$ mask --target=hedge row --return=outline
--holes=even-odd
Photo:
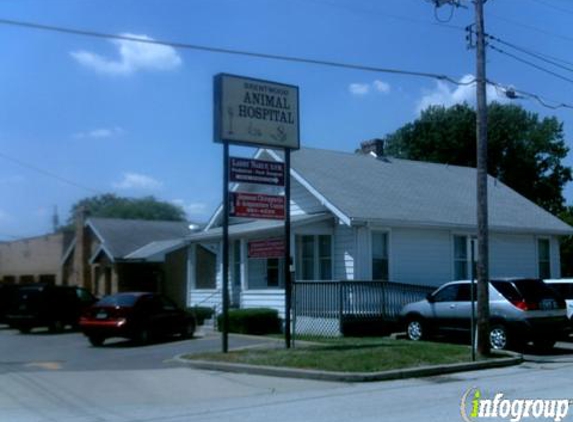
[[[259,335],[281,333],[281,321],[276,310],[267,308],[253,308],[251,309],[229,309],[229,332],[235,333]],[[223,323],[221,313],[217,318],[217,324],[220,332],[222,329]]]

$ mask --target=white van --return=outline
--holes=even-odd
[[[567,316],[573,324],[573,278],[566,278],[562,279],[547,279],[543,281],[549,285],[560,293],[566,301],[567,307]]]

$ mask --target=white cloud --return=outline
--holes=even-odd
[[[391,88],[389,84],[383,81],[379,80],[375,80],[371,83],[352,83],[348,86],[349,92],[353,95],[359,96],[363,96],[368,95],[371,91],[382,94],[387,94],[390,92]]]
[[[173,47],[162,45],[145,43],[127,40],[113,40],[111,41],[117,48],[119,57],[115,59],[111,59],[98,54],[83,50],[71,52],[71,56],[82,65],[87,67],[100,73],[112,75],[129,75],[140,70],[144,70],[165,71],[174,69],[178,67],[182,64],[182,59]],[[126,37],[150,41],[154,40],[146,35],[137,35],[125,33],[120,35]]]
[[[123,134],[124,130],[119,127],[112,128],[100,128],[85,132],[79,132],[73,135],[74,138],[79,139],[100,139],[109,138]]]
[[[431,105],[441,105],[448,107],[466,102],[469,104],[476,104],[476,88],[475,77],[472,75],[464,75],[459,82],[463,85],[458,85],[453,87],[442,81],[438,81],[434,90],[426,92],[416,105],[417,114]],[[505,103],[509,101],[503,94],[500,94],[493,86],[487,85],[487,96],[488,102],[496,101],[501,103]]]
[[[370,86],[367,84],[353,83],[349,85],[349,89],[350,93],[354,95],[361,96],[368,94],[370,90]]]
[[[130,189],[151,190],[160,189],[163,185],[161,182],[149,176],[141,174],[128,172],[123,174],[123,179],[119,182],[111,184],[115,189]]]
[[[375,90],[381,93],[386,94],[390,92],[390,85],[387,83],[379,80],[375,80],[373,83]]]

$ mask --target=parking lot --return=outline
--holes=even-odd
[[[29,334],[23,334],[0,324],[0,373],[45,370],[60,370],[79,371],[102,370],[161,369],[175,364],[169,360],[178,354],[221,350],[221,336],[216,332],[200,329],[194,338],[183,340],[177,338],[167,341],[141,346],[127,340],[119,339],[110,339],[101,347],[92,347],[85,336],[78,332],[67,330],[62,333],[54,334],[45,329],[35,329]],[[276,340],[231,335],[229,340],[230,348],[252,347]]]

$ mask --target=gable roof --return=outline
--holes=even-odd
[[[189,222],[173,221],[159,221],[137,220],[118,219],[98,218],[90,218],[86,221],[86,225],[91,228],[94,233],[99,239],[103,250],[114,260],[127,258],[130,254],[147,245],[153,242],[170,240],[182,238],[190,234],[189,226]]]
[[[302,183],[336,215],[342,214],[342,220],[352,223],[375,222],[382,224],[475,229],[477,223],[476,208],[476,172],[474,168],[389,158],[378,158],[368,155],[309,148],[301,148],[291,154],[291,175]],[[573,228],[502,183],[489,176],[488,182],[489,225],[492,230],[560,234],[573,234]],[[282,154],[270,151],[278,160]]]

